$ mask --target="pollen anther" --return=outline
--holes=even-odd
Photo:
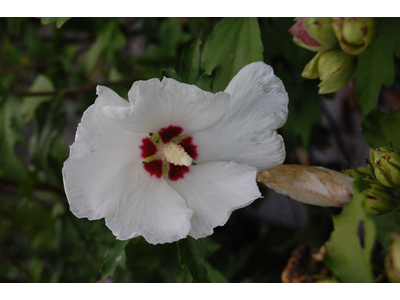
[[[190,166],[192,163],[192,158],[187,154],[182,146],[171,143],[165,144],[162,150],[166,160],[170,163],[180,166]]]

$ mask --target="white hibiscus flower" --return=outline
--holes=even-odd
[[[86,110],[78,127],[74,143],[70,148],[70,156],[65,162],[62,170],[66,194],[72,211],[77,217],[92,220],[104,218],[107,225],[118,239],[123,240],[141,236],[153,244],[177,241],[189,235],[197,239],[211,235],[214,228],[225,224],[233,210],[246,206],[261,196],[256,183],[257,171],[274,167],[284,162],[285,150],[282,137],[275,131],[286,122],[288,97],[281,80],[274,75],[271,67],[260,61],[246,66],[234,77],[224,92],[215,94],[201,90],[193,85],[184,84],[168,78],[135,82],[128,94],[129,102],[121,98],[109,88],[98,86],[97,91],[98,97],[93,105]]]

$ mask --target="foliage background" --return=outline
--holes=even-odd
[[[94,282],[111,278],[115,282],[191,282],[192,278],[187,268],[180,268],[177,244],[149,245],[141,237],[125,242],[116,241],[102,220],[92,221],[77,218],[70,213],[62,182],[61,169],[82,114],[96,100],[95,87],[99,84],[111,87],[125,99],[133,81],[165,76],[175,78],[215,92],[223,89],[240,68],[253,61],[264,60],[284,82],[290,98],[288,122],[280,131],[284,138],[287,152],[286,163],[324,166],[338,171],[349,168],[345,160],[355,166],[362,166],[371,146],[381,137],[387,122],[380,124],[373,135],[367,128],[364,133],[367,143],[361,133],[361,123],[368,125],[378,117],[377,108],[385,114],[393,113],[400,107],[399,78],[399,59],[389,60],[384,56],[387,69],[377,59],[374,66],[368,66],[370,51],[360,58],[359,68],[378,68],[370,80],[375,89],[366,102],[357,101],[354,79],[340,92],[322,97],[317,94],[318,81],[301,78],[301,71],[314,54],[295,45],[288,30],[293,23],[293,18],[117,18],[0,18],[0,172],[0,282]],[[277,194],[260,185],[264,197],[248,207],[234,212],[226,225],[215,229],[215,233],[203,241],[210,254],[205,265],[209,282],[280,282],[282,272],[294,249],[306,243],[317,249],[329,240],[333,228],[332,215],[338,215],[342,209],[309,206]],[[387,252],[386,230],[400,232],[399,215],[397,210],[389,215],[394,221],[379,217],[373,217],[380,243],[371,243],[373,277],[383,273],[383,255]],[[364,84],[373,90],[362,78],[357,84],[358,93]],[[339,255],[351,257],[359,255],[350,251]],[[372,113],[363,116],[360,105]],[[347,272],[358,271],[350,266]],[[382,83],[388,86],[381,91]],[[351,247],[343,244],[345,250]]]

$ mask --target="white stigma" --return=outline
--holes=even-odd
[[[165,144],[162,151],[164,155],[166,160],[170,163],[181,166],[190,166],[192,163],[192,159],[185,151],[180,145],[172,144],[174,143]]]

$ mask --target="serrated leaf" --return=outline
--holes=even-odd
[[[263,60],[263,47],[260,30],[257,18],[223,18],[215,27],[211,34],[207,37],[202,56],[202,67],[207,75],[211,75],[212,71],[218,68],[215,80],[213,86],[213,91],[219,91],[224,90],[228,83],[238,72],[242,68],[249,63]]]
[[[190,272],[193,278],[193,282],[206,282],[207,271],[206,266],[206,259],[210,254],[203,240],[196,240],[189,236],[185,239],[179,240],[177,243],[178,248],[179,262],[182,268],[186,267]]]
[[[394,60],[394,54],[396,39],[400,30],[400,23],[394,18],[383,18],[378,30],[378,35],[375,41],[370,45],[371,46],[358,56],[358,65],[355,73],[357,98],[364,115],[366,115],[377,106],[379,96],[382,85],[388,87],[392,85],[395,77]]]
[[[32,119],[37,108],[45,102],[53,100],[53,96],[49,95],[47,96],[28,96],[23,98],[23,102],[21,108],[21,113],[24,120],[28,122]],[[35,79],[31,86],[29,87],[28,92],[52,92],[56,90],[52,82],[49,78],[42,74],[38,74]]]
[[[343,282],[361,283],[374,282],[373,274],[371,264],[371,255],[375,240],[376,231],[374,223],[370,217],[364,213],[364,204],[366,197],[366,190],[363,191],[362,180],[360,179],[353,182],[354,194],[352,201],[345,204],[340,215],[332,216],[334,226],[334,230],[331,234],[330,239],[327,244],[327,255],[325,262],[337,277]],[[361,237],[358,235],[360,228],[363,228]]]
[[[392,146],[400,149],[400,108],[398,110],[390,114],[386,114],[382,112],[377,110],[372,112],[363,120],[362,125],[362,133],[367,142],[369,146],[374,148],[383,147],[388,147]]]
[[[105,257],[106,259],[102,266],[100,270],[102,274],[101,275],[101,282],[105,282],[107,278],[113,277],[115,271],[118,266],[125,267],[126,259],[125,248],[129,241],[129,240],[125,241],[117,241],[108,247],[106,251]]]
[[[199,78],[200,72],[200,51],[201,41],[199,36],[190,46],[189,48],[185,48],[182,53],[180,71],[180,75],[183,81],[184,82],[190,84],[195,84]]]

